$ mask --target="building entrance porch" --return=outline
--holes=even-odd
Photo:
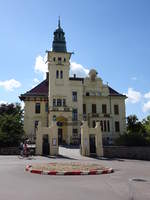
[[[68,133],[68,129],[67,122],[68,122],[67,118],[66,118],[63,116],[59,116],[57,117],[56,118],[56,123],[58,127],[58,145],[60,145],[67,144],[68,142],[68,136],[69,138]]]

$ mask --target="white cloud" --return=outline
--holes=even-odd
[[[7,102],[5,101],[0,101],[0,105],[3,104],[7,104]]]
[[[137,77],[131,77],[131,80],[136,81],[137,79]]]
[[[150,99],[150,92],[147,93],[146,92],[144,96],[146,99]]]
[[[39,82],[40,84],[40,80],[36,78],[34,78],[33,81],[33,85],[30,87],[32,88],[36,87],[38,84]],[[45,78],[45,76],[42,77]],[[44,74],[43,73],[43,75],[44,75]]]
[[[33,81],[35,83],[39,83],[40,81],[36,78],[34,78]]]
[[[90,70],[86,68],[82,66],[82,65],[75,62],[71,62],[70,71],[70,75],[76,74],[78,77],[83,77],[88,76],[89,71]]]
[[[143,108],[143,112],[146,112],[150,111],[150,101],[149,101],[145,103],[144,102]]]
[[[147,102],[143,104],[143,109],[142,107],[143,112],[147,112],[150,111],[150,92],[144,94],[144,98],[148,100]]]
[[[136,103],[140,101],[141,99],[141,93],[137,91],[136,91],[132,88],[128,88],[128,93],[126,94],[128,98],[127,101],[128,102],[132,103]]]
[[[46,59],[46,55],[43,57],[39,55],[39,56],[36,57],[35,65],[34,68],[35,72],[40,73],[44,76],[42,77],[45,78],[46,74],[47,70],[48,72],[48,67],[46,63],[45,65]]]
[[[21,86],[21,83],[20,82],[15,80],[16,79],[9,79],[11,80],[1,81],[0,82],[0,86],[9,91],[13,91],[15,87],[16,88],[17,88]]]
[[[45,64],[46,60],[46,55],[43,57],[39,55],[39,56],[36,57],[35,65],[34,68],[35,72],[40,73],[44,76],[42,77],[44,78],[46,77],[46,73],[48,70],[48,66],[49,65]],[[88,75],[89,71],[90,70],[86,68],[82,66],[82,65],[75,62],[71,62],[70,69],[70,75],[73,76],[71,75],[75,74],[79,77],[84,77]]]
[[[24,109],[25,104],[24,103],[22,100],[20,104],[21,105],[21,109]]]

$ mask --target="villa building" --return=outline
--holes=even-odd
[[[58,131],[58,140],[59,144],[63,143],[72,144],[70,143],[76,144],[80,143],[81,130],[80,127],[83,120],[88,122],[89,127],[95,127],[97,120],[100,124],[103,138],[103,142],[111,144],[119,135],[126,131],[126,125],[125,102],[126,96],[119,93],[106,84],[104,84],[101,78],[99,78],[95,69],[91,69],[88,77],[80,78],[75,75],[72,77],[69,76],[70,64],[70,60],[72,53],[67,51],[65,36],[64,32],[60,25],[60,21],[59,19],[58,27],[54,33],[54,37],[51,51],[47,51],[47,58],[48,72],[45,80],[29,91],[20,95],[20,99],[24,101],[25,105],[24,112],[24,129],[29,138],[36,139],[36,131],[39,121],[43,127],[50,127],[53,121],[57,121]]]

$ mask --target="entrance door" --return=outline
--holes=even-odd
[[[43,135],[43,139],[42,150],[42,154],[45,155],[49,155],[50,153],[49,142],[48,135]]]
[[[58,145],[61,145],[63,140],[62,133],[62,128],[58,128]]]
[[[89,137],[90,147],[90,154],[96,154],[96,148],[95,139],[95,135],[91,134]]]

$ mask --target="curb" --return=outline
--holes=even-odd
[[[107,174],[112,173],[115,171],[111,168],[109,168],[102,170],[97,170],[81,171],[82,170],[76,171],[53,171],[55,170],[51,171],[47,171],[41,170],[32,169],[32,165],[27,165],[25,169],[27,171],[31,173],[39,174],[44,175],[94,175]]]

